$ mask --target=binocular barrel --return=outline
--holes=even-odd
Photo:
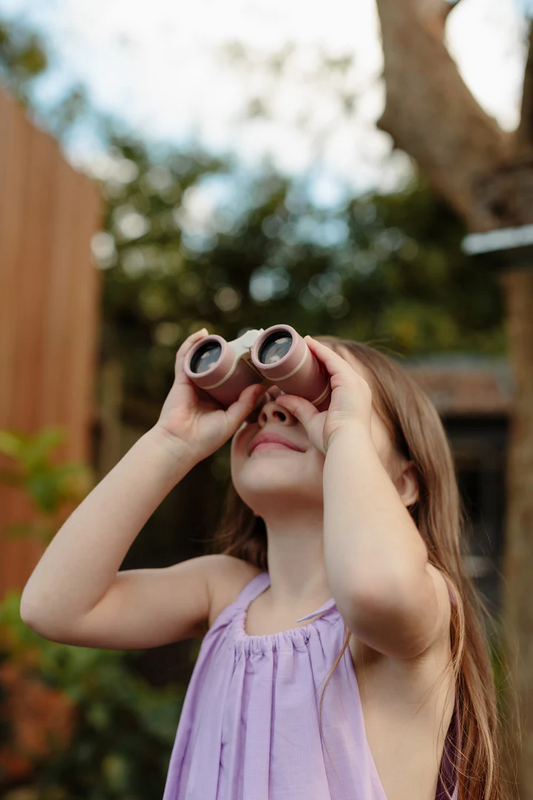
[[[204,337],[191,348],[185,359],[184,371],[193,383],[226,407],[236,401],[245,387],[255,383],[261,383],[267,388],[276,384],[283,393],[297,395],[306,398],[322,411],[329,405],[330,384],[329,377],[295,329],[288,325],[281,324],[264,329],[246,331],[241,337],[230,342],[215,334]]]

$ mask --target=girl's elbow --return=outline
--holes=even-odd
[[[21,602],[19,611],[22,622],[35,633],[42,637],[56,642],[58,634],[54,625],[43,617],[42,611],[28,603]]]
[[[435,603],[424,601],[417,592],[395,591],[389,587],[388,591],[376,591],[375,587],[369,591],[357,593],[339,610],[348,629],[359,639],[373,649],[392,658],[403,659],[415,658],[425,652],[431,644],[435,633],[436,614]]]

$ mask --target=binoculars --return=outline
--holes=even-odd
[[[329,405],[330,386],[329,375],[307,346],[303,338],[291,326],[282,324],[263,329],[250,329],[238,338],[229,342],[215,334],[205,336],[196,343],[187,354],[184,363],[184,372],[194,385],[206,392],[226,408],[238,399],[241,393],[249,384],[260,383],[266,387],[277,385],[282,393],[298,395],[310,401],[320,411],[326,410]]]

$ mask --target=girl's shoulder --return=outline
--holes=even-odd
[[[209,628],[227,606],[235,602],[247,584],[263,571],[259,568],[239,558],[224,554],[218,554],[216,558],[218,562],[215,569],[211,570],[209,591],[210,597]]]

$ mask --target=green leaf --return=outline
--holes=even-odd
[[[65,442],[66,438],[66,432],[63,428],[57,427],[48,427],[34,435],[29,437],[21,454],[21,459],[27,468],[31,469],[46,462],[48,458],[57,447]]]
[[[35,538],[47,544],[53,537],[58,527],[48,522],[38,521],[40,522],[21,522],[9,523],[2,528],[2,533],[5,537],[10,539]]]
[[[29,477],[26,482],[26,486],[33,500],[39,509],[44,512],[50,514],[58,512],[60,505],[60,494],[56,479],[53,473],[40,472]]]
[[[25,441],[25,436],[22,434],[14,431],[0,430],[0,452],[13,458],[19,458],[24,449]]]
[[[35,535],[35,523],[26,523],[23,522],[19,523],[11,523],[6,525],[2,528],[2,532],[7,538],[16,539]]]

